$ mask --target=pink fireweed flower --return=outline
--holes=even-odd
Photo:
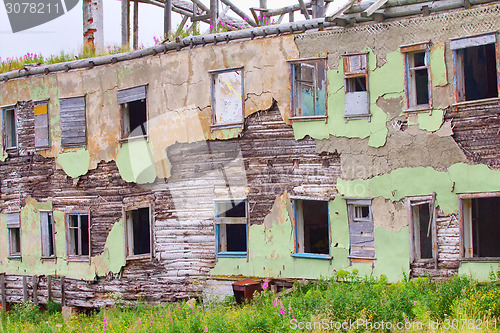
[[[208,332],[208,327],[206,327],[204,331],[206,333]]]
[[[281,315],[285,317],[286,315],[286,310],[284,308],[280,308],[280,311]]]
[[[277,298],[275,298],[273,304],[275,305],[273,306],[278,306],[279,304],[279,299]]]
[[[262,287],[263,290],[266,290],[267,289],[269,285],[269,281],[266,280],[263,284]]]
[[[409,323],[409,319],[407,318],[405,318],[405,323]]]

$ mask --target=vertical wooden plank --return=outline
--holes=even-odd
[[[294,12],[295,11],[291,10],[289,12],[289,22],[294,22]]]
[[[5,273],[0,273],[0,294],[2,309],[2,311],[6,311],[6,297],[5,278]]]
[[[134,0],[134,4],[133,21],[133,46],[134,50],[137,50],[138,48],[138,42],[139,38],[138,33],[139,26],[138,17],[139,4],[138,0]]]
[[[172,0],[165,0],[164,15],[164,39],[170,38],[169,37],[171,31],[172,19]]]
[[[52,277],[50,274],[47,278],[47,283],[48,297],[48,301],[51,302],[52,300]]]
[[[23,276],[23,302],[27,302],[28,301],[28,297],[27,282],[27,276]]]
[[[33,302],[37,307],[39,303],[38,300],[38,277],[39,276],[35,275],[33,277]]]
[[[313,18],[319,18],[324,17],[324,0],[315,0],[313,3]]]
[[[259,3],[259,7],[262,9],[267,9],[267,0],[260,0]]]
[[[122,43],[122,47],[129,47],[129,41],[130,19],[129,20],[130,12],[130,5],[129,0],[121,0],[121,22],[122,26],[121,29]]]
[[[65,297],[65,277],[61,277],[61,306],[65,306],[66,302]]]
[[[210,0],[210,25],[215,29],[218,20],[219,14],[219,1],[217,0]]]

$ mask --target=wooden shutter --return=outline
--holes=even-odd
[[[146,86],[144,85],[145,86],[140,86],[126,89],[120,90],[117,92],[117,96],[118,104],[122,104],[130,102],[139,100],[146,99]]]
[[[85,96],[77,97],[60,99],[60,110],[61,132],[61,142],[63,147],[85,146],[86,142],[86,128],[85,105]]]
[[[46,148],[50,147],[49,121],[48,114],[48,106],[47,102],[43,102],[34,106],[34,112],[35,134],[35,148]]]
[[[6,214],[6,220],[7,228],[20,228],[20,213],[8,213],[10,214]]]

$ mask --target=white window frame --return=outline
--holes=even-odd
[[[400,50],[404,57],[405,79],[405,86],[406,108],[405,112],[420,111],[429,111],[432,107],[432,84],[431,79],[430,56],[429,52],[430,50],[430,42],[423,43],[400,46]],[[417,104],[417,97],[416,78],[415,71],[425,69],[427,72],[428,92],[428,102],[423,104]],[[415,66],[414,63],[415,54],[424,53],[424,66]]]
[[[248,253],[248,243],[249,239],[248,234],[249,230],[248,225],[249,218],[248,217],[249,208],[248,210],[248,200],[245,198],[237,198],[233,199],[215,199],[214,202],[215,227],[216,243],[216,251],[217,257],[246,257]],[[246,251],[227,251],[227,240],[226,225],[229,224],[244,224],[246,227]],[[245,202],[245,217],[219,217],[219,205],[223,203],[230,203],[234,202],[238,204],[241,202]]]
[[[211,82],[211,129],[219,129],[228,128],[239,127],[243,128],[244,120],[245,99],[244,80],[244,69],[241,65],[240,67],[234,67],[225,69],[217,70],[212,70],[208,72],[210,76]],[[241,79],[241,85],[239,103],[236,107],[242,109],[236,111],[235,115],[236,114],[239,119],[235,119],[231,121],[221,122],[217,121],[217,112],[219,108],[219,101],[222,98],[218,98],[219,94],[220,94],[218,80],[219,76],[230,72],[234,72],[239,74]]]
[[[410,219],[410,250],[411,262],[434,262],[437,266],[437,225],[436,220],[435,197],[434,193],[433,195],[410,197],[407,198],[408,215]],[[422,258],[420,250],[420,228],[419,221],[415,218],[419,212],[415,210],[421,205],[429,205],[430,223],[428,226],[428,230],[431,234],[432,244],[432,258]]]
[[[51,211],[39,210],[40,217],[41,239],[41,258],[55,258],[56,256],[55,230],[55,222],[53,216],[53,212]],[[48,224],[45,228],[44,224],[44,220],[43,215],[47,215],[47,222]],[[50,254],[50,239],[52,239],[52,254]],[[49,225],[51,226],[52,232],[48,231],[50,230]],[[46,252],[49,251],[49,253]]]
[[[123,209],[124,232],[125,236],[125,251],[127,260],[142,259],[152,259],[154,255],[154,234],[153,230],[154,224],[154,218],[153,214],[154,210],[152,203],[148,205],[131,206]],[[149,237],[150,249],[149,253],[141,254],[134,254],[134,242],[133,225],[133,221],[132,212],[140,209],[144,209],[147,208],[149,215]]]
[[[6,214],[8,238],[9,252],[8,259],[21,259],[22,255],[22,246],[21,229],[20,212],[11,212]],[[19,240],[19,251],[13,252],[13,237],[12,230],[17,229],[18,236]],[[15,221],[8,221],[12,219]]]
[[[66,236],[67,252],[68,260],[72,260],[76,261],[80,260],[84,260],[86,261],[90,259],[92,252],[91,243],[91,227],[92,227],[90,211],[73,211],[66,213]],[[88,254],[82,254],[82,236],[83,234],[81,230],[81,216],[87,216],[88,220]],[[79,237],[78,249],[72,249],[74,247],[71,230],[77,228]],[[70,216],[77,216],[78,225],[75,227],[70,226]]]
[[[8,152],[17,150],[19,145],[18,125],[17,112],[15,105],[2,106],[2,139],[3,147],[4,151]],[[12,146],[7,144],[7,142],[12,134],[13,133],[8,134],[7,127],[7,112],[12,112],[13,114],[14,125],[15,145]]]

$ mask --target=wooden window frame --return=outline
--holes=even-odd
[[[353,262],[362,261],[371,261],[376,260],[375,237],[374,229],[373,212],[372,199],[347,198],[346,201],[348,217],[349,231],[349,254],[348,258]],[[353,255],[351,251],[353,246],[352,241],[354,230],[354,223],[369,223],[371,228],[370,232],[373,236],[373,250],[369,249],[365,251],[373,251],[373,256],[365,256]],[[369,214],[368,218],[358,217],[356,216],[357,208],[361,207],[369,207]]]
[[[500,262],[500,257],[473,257],[473,238],[471,218],[472,211],[468,212],[463,201],[474,199],[500,197],[500,191],[498,192],[492,192],[472,193],[458,194],[459,206],[459,218],[460,240],[460,253],[461,261],[475,261]]]
[[[415,44],[400,46],[400,51],[403,55],[405,73],[404,77],[405,91],[405,102],[406,110],[403,112],[415,112],[430,111],[432,108],[432,86],[430,60],[430,42],[424,42]],[[415,70],[427,69],[428,85],[428,104],[417,104],[415,74]],[[425,53],[424,58],[425,63],[424,66],[414,66],[414,56],[419,53]]]
[[[435,198],[435,194],[431,195],[408,197],[407,202],[409,221],[410,243],[410,259],[412,263],[434,263],[434,266],[437,267],[438,256],[437,233],[437,228]],[[429,204],[430,223],[432,243],[432,258],[421,258],[419,241],[420,237],[418,221],[415,220],[414,208],[424,204]]]
[[[50,127],[49,108],[49,101],[50,100],[46,99],[45,100],[35,101],[34,104],[34,118],[35,140],[35,150],[43,150],[47,149],[51,147]],[[37,118],[45,114],[44,119],[46,123],[46,129],[47,141],[46,143],[41,145],[37,145]],[[38,113],[37,115],[37,108],[38,108],[43,105],[45,105],[46,111],[45,109],[45,113]],[[41,128],[43,129],[45,126]]]
[[[364,52],[359,53],[342,54],[343,62],[344,84],[345,97],[344,108],[344,117],[346,122],[353,119],[367,119],[371,121],[369,85],[369,76],[368,53]],[[350,94],[352,94],[361,93],[366,91],[366,113],[349,111],[351,101]],[[350,79],[362,78],[365,80],[366,90],[357,92],[355,91],[348,91],[350,86]],[[359,67],[353,68],[353,61],[350,59],[354,59],[359,57]]]
[[[298,258],[321,259],[329,260],[333,259],[331,252],[331,241],[332,243],[331,235],[330,212],[329,201],[313,198],[296,198],[292,197],[293,202],[294,216],[293,226],[294,230],[294,251],[290,256]],[[328,231],[328,254],[313,253],[305,252],[304,253],[305,249],[303,249],[304,239],[304,235],[303,206],[299,203],[304,201],[318,201],[327,203],[328,215],[327,227]]]
[[[44,259],[52,259],[56,258],[56,252],[55,231],[55,220],[54,222],[53,212],[49,210],[39,210],[40,218],[41,238],[40,236],[41,242],[41,258]],[[44,255],[44,242],[48,242],[48,238],[46,241],[44,238],[44,234],[42,222],[42,214],[47,214],[47,216],[50,216],[50,222],[48,222],[52,224],[52,234],[47,236],[52,238],[53,250],[53,254],[51,255]]]
[[[5,152],[14,152],[18,150],[19,144],[18,122],[17,115],[16,105],[9,105],[1,107],[2,113],[2,142],[3,148]],[[7,147],[8,134],[7,133],[7,117],[6,113],[10,111],[14,112],[13,113],[14,123],[15,127],[14,131],[15,133],[15,145],[13,146]]]
[[[5,214],[6,216],[6,220],[8,215],[17,215],[18,217],[16,223],[11,224],[7,223],[7,230],[8,242],[9,250],[8,259],[15,260],[21,260],[22,258],[22,253],[21,220],[21,216],[20,212],[9,212]],[[12,249],[13,247],[12,242],[12,238],[11,229],[18,229],[19,245],[19,252],[13,252]]]
[[[291,89],[290,94],[292,116],[288,118],[293,121],[300,121],[323,120],[327,123],[328,112],[327,103],[328,105],[326,76],[327,68],[327,57],[314,57],[310,58],[306,58],[287,60],[289,65]],[[313,103],[314,115],[306,116],[300,114],[299,109],[302,109],[302,103],[300,100],[301,85],[306,85],[312,88],[314,94],[313,99]],[[316,114],[316,97],[321,89],[318,87],[320,86],[318,71],[318,64],[322,64],[323,67],[325,82],[321,84],[324,85],[325,97],[324,114]],[[313,69],[313,82],[304,81],[297,79],[298,68],[300,69],[304,64]],[[309,63],[315,63],[313,65]]]
[[[210,75],[211,89],[211,130],[217,129],[221,129],[239,127],[243,128],[245,118],[244,114],[245,110],[245,104],[244,73],[244,67],[242,66],[224,69],[207,71]],[[218,75],[229,72],[239,72],[241,79],[241,91],[240,89],[241,97],[241,121],[234,120],[233,122],[221,123],[217,123],[217,107],[216,88],[217,84],[216,82]]]
[[[145,91],[144,101],[145,105],[145,117],[146,119],[144,129],[146,134],[130,136],[133,130],[129,128],[127,133],[125,133],[125,128],[127,121],[130,128],[130,110],[128,107],[128,103],[142,100],[142,98],[131,99],[127,99],[127,101],[122,103],[118,100],[120,111],[120,142],[132,141],[144,139],[147,141],[149,137],[149,118],[148,95],[148,84],[144,85],[140,85],[128,88],[118,90],[118,94],[119,94],[125,91],[144,87]],[[127,109],[128,113],[125,113]]]
[[[64,140],[65,142],[64,132],[64,128],[61,122],[61,144],[62,148],[86,147],[88,142],[87,118],[87,112],[86,95],[82,95],[82,96],[61,97],[59,103],[60,108],[59,113],[60,111],[60,117],[62,117],[61,110],[61,101],[63,101],[75,99],[83,99],[84,104],[83,107],[84,108],[83,112],[85,116],[85,124],[84,128],[85,134],[85,139],[83,142],[73,143],[63,143]]]
[[[91,233],[92,223],[90,210],[86,211],[70,211],[65,214],[66,234],[67,255],[68,261],[90,261],[92,253],[92,249],[91,244],[92,244],[91,237]],[[75,249],[76,254],[70,254],[71,243],[71,229],[75,229],[75,227],[70,227],[70,216],[78,216],[78,226],[76,227],[79,231],[79,235],[80,239],[78,245],[79,243],[79,250]],[[81,251],[82,238],[81,225],[81,220],[80,216],[84,216],[85,214],[88,218],[88,255],[77,254]]]
[[[214,223],[216,239],[216,257],[247,257],[248,253],[249,229],[248,223],[249,219],[249,211],[248,202],[247,198],[236,198],[232,199],[215,199],[214,202]],[[227,235],[224,231],[224,229],[227,224],[242,224],[246,225],[246,251],[221,251],[221,248],[225,247],[225,244],[227,244]],[[236,202],[241,202],[245,202],[245,217],[238,218],[230,217],[219,217],[219,203]]]
[[[134,205],[128,206],[123,208],[122,213],[123,222],[124,230],[125,249],[126,261],[133,260],[150,259],[151,261],[154,256],[155,245],[154,228],[154,206],[151,202],[150,204]],[[138,210],[145,208],[149,208],[149,225],[150,247],[150,252],[145,254],[137,254],[139,255],[130,254],[133,250],[133,226],[129,225],[134,221],[128,218],[127,213]]]
[[[454,106],[480,104],[494,102],[500,103],[500,49],[497,32],[488,33],[452,39],[450,41],[450,48],[452,51],[454,74],[454,88],[455,102]],[[495,46],[496,65],[497,75],[497,97],[475,100],[465,101],[465,80],[463,76],[464,61],[463,56],[463,50],[475,46],[487,45],[489,44],[494,44]],[[485,40],[475,45],[464,46],[460,46],[460,41],[474,40],[475,39],[481,39]]]

